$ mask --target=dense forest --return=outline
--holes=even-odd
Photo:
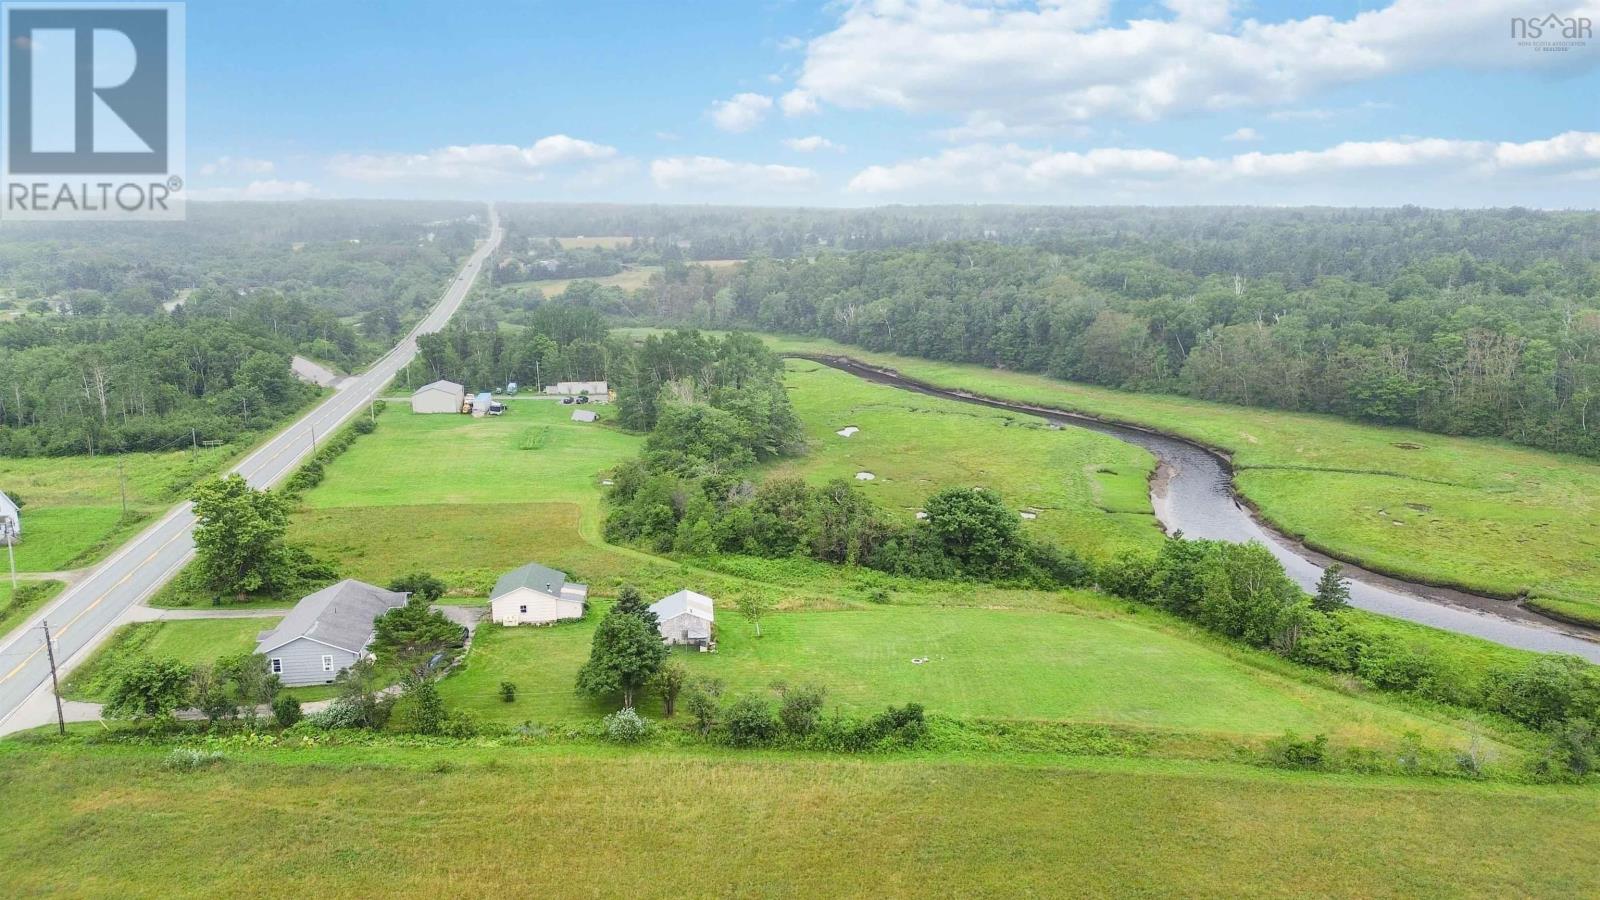
[[[288,360],[297,353],[345,368],[358,367],[383,351],[430,307],[482,229],[479,207],[463,204],[306,204],[194,204],[188,222],[178,224],[10,226],[0,250],[0,454],[22,456],[162,449],[196,440],[225,441],[270,426],[308,401],[315,392],[291,378]]]
[[[1120,251],[1198,276],[1274,277],[1294,288],[1332,275],[1370,283],[1391,279],[1420,259],[1459,253],[1517,270],[1542,261],[1563,265],[1600,260],[1600,214],[1589,212],[1544,212],[1521,209],[1488,210],[1208,207],[893,206],[862,209],[750,208],[705,206],[641,206],[594,204],[511,204],[500,207],[510,233],[537,238],[591,236],[628,237],[635,252],[655,252],[663,261],[802,257],[822,251],[880,250],[968,240],[1035,246],[1072,259],[1104,251]]]
[[[1022,244],[966,240],[913,248],[754,259],[732,271],[693,265],[663,272],[634,294],[597,290],[588,301],[614,315],[716,328],[739,327],[825,336],[874,350],[1029,371],[1123,389],[1168,392],[1237,404],[1332,413],[1370,422],[1412,426],[1443,433],[1502,437],[1549,449],[1600,455],[1600,217],[1574,213],[1287,210],[1184,211],[1150,210],[1129,219],[1129,242],[1093,250],[1094,240],[1056,236]]]

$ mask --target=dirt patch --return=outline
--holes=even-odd
[[[1424,449],[1424,445],[1411,442],[1396,442],[1391,445],[1397,448],[1407,450],[1419,450]]]

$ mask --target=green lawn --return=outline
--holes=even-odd
[[[283,895],[344,896],[974,896],[1284,897],[1593,896],[1600,892],[1594,789],[1493,786],[1380,778],[1297,776],[1236,767],[1157,761],[1069,759],[1031,764],[963,759],[861,759],[681,751],[627,752],[580,748],[372,748],[231,752],[222,764],[191,773],[165,769],[163,749],[47,749],[12,745],[0,751],[0,868],[13,895],[257,897],[265,883]]]
[[[1442,746],[1465,746],[1466,734],[1456,727],[1298,681],[1138,620],[1060,611],[877,606],[847,610],[786,612],[768,618],[761,638],[733,611],[724,610],[718,620],[718,652],[674,652],[692,673],[723,679],[732,693],[765,692],[775,681],[820,683],[828,687],[830,702],[862,713],[915,700],[934,712],[958,717],[1066,721],[1245,736],[1324,732],[1345,744],[1386,745],[1413,729]],[[447,704],[471,710],[485,720],[509,723],[592,720],[615,706],[578,697],[572,688],[603,607],[582,620],[541,628],[480,627],[467,665],[440,685]],[[519,686],[518,700],[507,705],[497,697],[500,682],[510,680]],[[649,716],[661,714],[653,696],[641,707]]]
[[[1228,451],[1238,470],[1237,485],[1273,523],[1316,547],[1381,570],[1507,597],[1531,590],[1535,603],[1600,620],[1600,464],[1592,460],[1537,451],[1496,440],[1457,438],[1415,431],[1362,425],[1333,417],[1237,407],[1170,396],[1118,392],[1026,374],[872,352],[829,341],[767,336],[775,350],[848,355],[942,387],[959,388],[994,397],[1073,410],[1168,431]]]
[[[88,457],[0,458],[0,490],[22,496],[26,503],[22,510],[24,538],[16,548],[18,571],[47,572],[76,567],[92,562],[144,525],[147,519],[177,503],[200,476],[215,470],[234,454],[233,447],[203,448],[196,457],[185,451]],[[119,463],[126,477],[129,517],[123,518]]]
[[[1037,517],[1023,524],[1043,537],[1100,557],[1128,547],[1154,547],[1162,536],[1149,502],[1147,477],[1155,462],[1147,450],[1083,429],[1053,429],[1040,419],[880,386],[805,360],[788,361],[786,383],[809,442],[808,454],[774,467],[771,474],[800,474],[816,484],[835,478],[854,479],[858,472],[871,472],[876,478],[859,483],[867,495],[909,521],[928,495],[943,487],[980,485],[998,491],[1013,509],[1033,511]],[[846,438],[836,433],[848,427],[861,429]]]
[[[71,699],[97,701],[104,699],[121,667],[140,658],[172,658],[188,664],[211,663],[220,657],[253,651],[259,633],[276,627],[280,618],[253,617],[156,621],[126,624],[69,676],[63,686],[63,694]]]
[[[58,594],[64,586],[63,582],[54,580],[38,581],[20,581],[18,591],[22,595],[19,599],[13,591],[9,578],[0,575],[0,636],[6,635]]]

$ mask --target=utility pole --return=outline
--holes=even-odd
[[[195,428],[191,427],[192,457],[191,455],[192,460],[197,458],[198,447],[197,434]]]
[[[53,652],[53,644],[50,633],[48,622],[44,621],[41,626],[44,632],[48,659],[51,673],[52,688],[58,715],[58,726],[60,735],[65,736],[66,732],[63,707],[59,687],[55,658]]]
[[[316,451],[316,435],[314,426],[308,426],[310,432],[311,448],[313,455]]]
[[[119,481],[121,492],[122,514],[123,519],[126,520],[128,513],[128,506],[124,460],[119,455],[118,462]]]

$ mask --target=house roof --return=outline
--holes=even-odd
[[[412,396],[434,390],[442,390],[457,395],[464,395],[464,387],[460,384],[445,380],[439,380],[423,386],[414,392]]]
[[[528,563],[501,576],[497,581],[490,595],[492,600],[512,591],[524,587],[559,597],[566,585],[567,577],[565,573],[536,563]]]
[[[278,627],[259,640],[256,652],[265,653],[298,639],[305,638],[359,654],[372,637],[374,620],[388,610],[406,604],[408,594],[390,591],[352,579],[346,579],[302,599],[284,618]]]
[[[714,621],[713,602],[711,598],[693,591],[684,589],[660,600],[650,606],[650,610],[663,620],[675,617],[687,613],[710,621]]]

